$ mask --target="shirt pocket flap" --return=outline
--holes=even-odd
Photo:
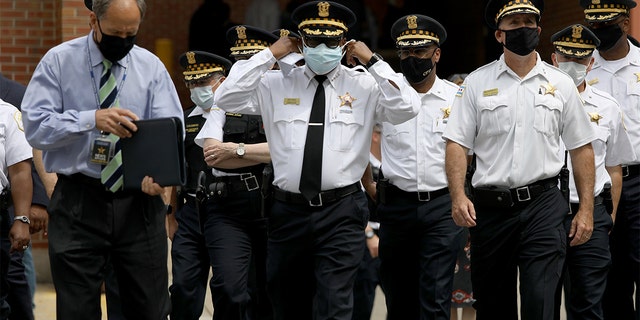
[[[534,102],[535,106],[541,106],[545,107],[550,110],[556,110],[561,112],[562,110],[562,102],[555,98],[549,95],[541,95],[539,94],[534,96]]]
[[[273,119],[274,122],[290,122],[288,123],[299,121],[307,122],[310,114],[310,110],[306,110],[302,108],[283,107],[281,108],[277,108],[274,110]]]

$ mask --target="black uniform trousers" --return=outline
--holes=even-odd
[[[568,245],[563,280],[558,288],[556,306],[557,311],[555,319],[559,320],[561,311],[559,307],[561,302],[560,296],[564,285],[565,303],[565,308],[567,315],[567,320],[603,320],[602,300],[606,285],[607,276],[611,263],[611,256],[609,248],[609,233],[614,223],[602,203],[594,206],[594,228],[590,239],[584,244],[572,247]],[[571,223],[575,215],[570,213],[564,220],[565,232],[569,234]],[[567,244],[572,240],[568,238]]]
[[[9,285],[7,281],[7,276],[10,260],[10,256],[9,252],[11,247],[9,238],[9,234],[12,222],[9,218],[7,211],[0,209],[0,320],[4,320],[8,318],[11,309],[8,301],[7,301],[9,289]]]
[[[353,285],[358,267],[362,259],[365,243],[364,229],[368,221],[369,215],[366,198],[363,192],[358,191],[345,196],[334,202],[320,207],[312,207],[308,205],[287,203],[276,200],[272,208],[269,224],[269,236],[267,269],[268,289],[274,310],[274,320],[324,320],[328,319],[341,320],[351,320],[353,305]]]
[[[99,180],[78,174],[70,176],[60,175],[49,206],[49,253],[52,275],[57,297],[56,305],[57,319],[99,320],[101,316],[100,297],[100,286],[105,277],[105,266],[109,258],[113,266],[119,287],[123,314],[128,319],[147,319],[151,320],[166,319],[170,309],[168,289],[167,254],[167,244],[165,226],[165,206],[160,196],[150,196],[140,192],[109,192],[101,185]]]
[[[612,263],[607,282],[603,303],[605,319],[610,320],[624,319],[635,320],[640,320],[640,175],[624,178],[621,197],[617,212],[615,223],[610,235],[610,243],[612,258]],[[634,283],[635,285],[635,310],[634,307]]]
[[[267,239],[266,219],[261,216],[261,193],[260,188],[252,191],[230,190],[225,198],[214,196],[207,201],[207,212],[204,228],[204,232],[213,274],[211,285],[214,309],[213,319],[232,320],[237,319],[271,319],[270,303],[266,293],[266,261]]]
[[[24,265],[22,260],[23,252],[16,252],[10,253],[10,245],[9,233],[13,223],[23,223],[21,222],[14,222],[12,213],[3,210],[0,214],[0,320],[10,319],[11,320],[31,320],[34,318],[32,304],[32,295],[26,278]]]
[[[476,207],[476,226],[470,228],[471,256],[471,276],[475,302],[473,306],[477,311],[477,320],[518,320],[517,296],[517,277],[518,271],[520,276],[521,320],[544,320],[553,319],[555,294],[560,278],[566,253],[566,233],[563,223],[569,208],[559,189],[551,188],[525,204],[505,209]]]
[[[377,286],[380,284],[380,261],[379,257],[372,257],[367,246],[365,244],[363,258],[360,263],[355,279],[353,292],[354,300],[352,320],[370,320],[372,311],[374,304]]]
[[[178,224],[178,228],[174,235],[171,250],[173,280],[170,289],[172,306],[171,315],[171,320],[196,320],[200,318],[204,306],[210,267],[209,256],[196,205],[196,198],[187,195],[185,204],[175,213]]]
[[[381,281],[385,291],[388,320],[419,319],[450,320],[451,295],[453,288],[453,281],[462,228],[454,224],[451,214],[451,200],[448,193],[426,202],[418,201],[417,197],[413,200],[386,196],[386,204],[380,204],[377,211],[380,219],[380,235],[379,251],[381,263]]]

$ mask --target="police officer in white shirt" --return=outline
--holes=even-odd
[[[276,319],[351,319],[353,300],[352,291],[354,278],[364,250],[365,238],[364,229],[368,219],[367,201],[359,182],[368,163],[371,132],[377,118],[398,124],[415,116],[419,105],[417,94],[380,57],[359,41],[346,41],[344,35],[357,19],[352,11],[342,5],[328,1],[313,1],[301,5],[292,12],[292,19],[298,26],[302,40],[282,37],[267,50],[257,53],[248,60],[236,62],[215,96],[215,104],[229,112],[262,113],[274,171],[275,200],[269,221],[269,236],[267,266],[268,288]],[[300,50],[304,53],[305,65],[293,69],[286,75],[279,71],[268,71],[278,58]],[[352,69],[339,64],[344,54],[351,65],[358,61],[366,65],[368,72],[362,68]]]
[[[270,303],[266,293],[267,219],[263,216],[261,187],[265,165],[270,162],[269,149],[267,144],[262,118],[258,115],[251,115],[232,112],[225,112],[216,105],[213,105],[203,128],[194,140],[203,149],[200,155],[211,169],[213,176],[212,184],[206,184],[209,188],[204,219],[204,233],[213,275],[211,285],[215,319],[239,320],[250,319],[271,319]],[[266,49],[279,38],[267,30],[245,25],[238,25],[227,30],[227,41],[232,44],[230,55],[235,61],[246,59],[259,52]],[[215,86],[217,93],[223,81]]]
[[[385,180],[378,182],[378,213],[380,220],[380,240],[381,280],[385,291],[388,319],[450,319],[451,296],[454,272],[462,229],[454,223],[451,214],[451,203],[445,171],[445,143],[442,137],[458,86],[437,76],[436,68],[441,56],[441,45],[445,42],[447,34],[443,26],[431,17],[418,14],[411,14],[398,19],[391,27],[391,35],[396,45],[402,73],[407,81],[418,93],[421,99],[419,115],[401,124],[383,123],[382,156],[382,172]]]
[[[195,138],[202,130],[208,115],[212,112],[214,91],[223,80],[232,63],[227,59],[205,51],[187,51],[178,58],[183,71],[184,85],[190,90],[193,105],[185,110],[185,134],[184,146],[187,172],[185,185],[181,186],[178,193],[172,193],[172,204],[176,207],[175,214],[168,213],[167,218],[169,237],[172,241],[171,247],[172,283],[169,289],[172,304],[171,319],[198,319],[202,315],[205,302],[206,290],[211,266],[205,238],[207,234],[203,228],[205,221],[203,212],[207,210],[207,203],[197,198],[198,184],[201,183],[207,186],[214,181],[211,171],[204,159],[202,147],[196,144]],[[201,174],[205,175],[202,182]]]
[[[588,26],[602,42],[593,55],[595,60],[593,67],[586,80],[591,85],[612,95],[618,102],[623,112],[625,126],[630,137],[636,159],[623,164],[622,169],[623,183],[621,195],[614,226],[610,236],[610,246],[612,257],[612,264],[603,301],[605,319],[640,319],[640,165],[640,49],[627,38],[631,30],[630,10],[637,6],[634,0],[581,0],[580,5],[584,8],[585,20]]]
[[[557,187],[559,174],[564,159],[559,155],[560,139],[570,149],[580,206],[573,219],[569,236],[571,246],[581,245],[589,239],[593,228],[594,153],[590,143],[595,137],[574,84],[569,76],[542,61],[535,50],[541,30],[539,24],[543,4],[541,0],[490,0],[485,11],[485,20],[494,31],[495,39],[505,47],[500,59],[477,69],[467,77],[457,93],[444,135],[447,140],[446,169],[452,201],[452,215],[458,225],[470,227],[471,243],[471,273],[477,319],[518,319],[517,294],[517,274],[519,278],[521,301],[521,319],[553,319],[554,298],[566,252],[567,236],[562,223],[570,208]],[[464,192],[468,149],[475,151],[476,170],[472,178],[472,202]]]
[[[584,112],[594,130],[596,138],[592,143],[595,159],[596,176],[594,193],[594,228],[591,238],[582,245],[568,248],[564,276],[565,309],[568,319],[603,319],[602,302],[607,276],[611,262],[611,256],[609,248],[609,233],[611,229],[622,186],[621,164],[633,161],[635,157],[631,143],[622,121],[622,114],[617,102],[610,95],[587,84],[584,79],[593,65],[592,53],[601,42],[586,26],[575,24],[562,29],[550,38],[555,50],[551,57],[553,64],[571,76],[585,104]],[[567,187],[569,191],[571,211],[565,218],[565,227],[568,231],[579,205],[574,179],[569,175]],[[560,318],[560,295],[555,306],[558,310],[556,320]],[[571,161],[568,161],[568,169],[572,171]],[[561,156],[566,151],[561,147]],[[562,291],[560,283],[558,294]]]
[[[10,288],[7,282],[7,275],[11,253],[15,251],[22,252],[26,250],[30,244],[30,210],[32,198],[32,184],[31,167],[32,149],[25,138],[21,115],[17,108],[0,99],[0,318],[5,319],[11,316],[11,307],[7,299]],[[14,215],[10,217],[8,210],[9,204],[13,203]]]

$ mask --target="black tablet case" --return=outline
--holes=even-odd
[[[142,181],[145,176],[151,176],[155,182],[162,186],[175,186],[184,185],[186,181],[186,175],[184,145],[181,120],[177,117],[135,120],[134,122],[138,129],[130,138],[124,138],[120,140],[122,153],[124,186],[124,190],[140,190]]]

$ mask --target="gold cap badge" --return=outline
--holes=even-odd
[[[574,25],[572,28],[572,37],[578,39],[580,39],[582,36],[583,27],[579,25]]]
[[[247,38],[246,33],[246,27],[242,26],[237,26],[236,29],[238,39],[245,39]]]
[[[187,52],[186,55],[188,63],[189,64],[194,64],[196,63],[195,54],[194,52],[190,51],[191,52]]]
[[[415,15],[411,15],[407,17],[407,24],[409,29],[416,29],[417,27],[417,18]]]
[[[328,17],[329,15],[329,10],[330,4],[327,2],[321,2],[317,4],[318,8],[318,16],[321,17]]]

